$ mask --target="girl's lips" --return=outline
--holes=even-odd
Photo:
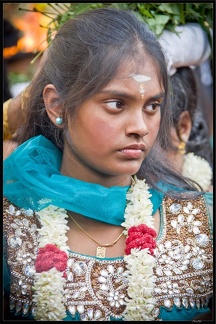
[[[140,149],[136,149],[126,148],[128,149],[124,149],[119,152],[121,152],[126,156],[130,158],[140,158],[142,156],[143,152],[144,151]]]

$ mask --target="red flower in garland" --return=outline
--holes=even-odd
[[[66,252],[60,250],[56,245],[52,244],[46,244],[44,247],[39,249],[35,264],[35,266],[36,272],[41,273],[41,272],[50,270],[50,269],[55,267],[58,271],[62,272],[65,271],[67,263],[67,259],[68,259]]]
[[[155,254],[154,253],[154,248],[156,247],[156,243],[155,239],[157,234],[155,230],[151,228],[144,224],[140,224],[139,226],[132,226],[128,231],[128,236],[126,240],[126,247],[125,251],[126,255],[130,254],[131,253],[131,249],[135,248],[142,249],[148,248],[151,255]]]

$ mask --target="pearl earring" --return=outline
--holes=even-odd
[[[62,117],[57,117],[56,120],[56,124],[61,125],[63,121]]]

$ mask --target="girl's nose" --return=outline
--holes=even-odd
[[[144,116],[143,111],[139,112],[133,112],[129,117],[128,125],[126,129],[126,133],[129,137],[129,135],[134,135],[138,137],[143,137],[148,134],[148,129]]]

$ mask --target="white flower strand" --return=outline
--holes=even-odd
[[[32,301],[36,303],[35,312],[35,320],[59,321],[66,317],[66,309],[63,300],[63,290],[66,280],[56,268],[49,269],[51,270],[35,274],[35,283],[33,289],[35,293]],[[39,248],[43,247],[47,244],[55,244],[59,249],[64,251],[68,254],[69,247],[66,244],[67,238],[66,233],[69,228],[67,225],[67,218],[68,216],[66,210],[52,205],[49,206],[38,212],[37,214],[41,223],[41,227],[39,230]]]
[[[136,248],[131,250],[131,255],[125,255],[124,259],[127,265],[127,270],[125,274],[129,282],[128,285],[128,295],[126,308],[123,314],[124,320],[129,321],[150,321],[155,319],[152,313],[156,303],[154,296],[155,278],[153,271],[155,264],[155,257],[149,254],[147,249],[140,250]],[[148,190],[148,186],[145,182],[145,180],[138,180],[135,176],[135,185],[130,188],[127,194],[127,206],[125,212],[125,222],[121,224],[126,228],[125,234],[127,235],[128,229],[132,226],[137,226],[141,224],[145,224],[153,229],[152,204],[149,198],[152,197],[151,196]]]
[[[52,205],[49,205],[49,206],[38,212],[37,213],[38,216],[41,224],[41,229],[38,229],[39,235],[39,247],[43,247],[47,244],[54,244],[60,249],[66,252],[66,254],[68,250],[68,246],[66,244],[67,239],[66,234],[66,232],[70,229],[67,225],[67,220],[68,216],[66,210]]]
[[[140,250],[133,248],[130,255],[125,255],[124,259],[127,265],[127,269],[125,273],[128,283],[128,297],[126,303],[126,308],[123,314],[124,320],[129,321],[154,320],[152,312],[156,302],[153,296],[155,278],[153,272],[153,268],[155,265],[155,258],[148,253],[147,249]],[[35,315],[35,320],[61,321],[66,315],[66,309],[63,302],[63,291],[65,280],[60,272],[55,268],[49,269],[51,270],[35,274],[35,284],[33,288],[35,292],[33,300],[36,304]],[[128,229],[133,226],[137,226],[141,224],[145,224],[153,229],[152,204],[149,198],[151,196],[148,190],[148,186],[144,180],[139,180],[135,176],[135,183],[129,190],[127,194],[127,206],[125,210],[125,220],[121,225],[126,228],[124,232],[127,236]],[[66,244],[67,238],[66,233],[69,228],[67,225],[67,213],[65,209],[50,205],[37,213],[41,224],[41,229],[38,229],[39,233],[39,247],[43,247],[47,244],[53,244],[57,245],[59,249],[63,250],[68,254],[69,247]]]
[[[41,273],[36,273],[35,276],[36,280],[35,284],[33,288],[36,292],[33,300],[36,304],[35,315],[35,320],[39,320],[58,321],[62,320],[66,315],[66,310],[63,301],[63,287],[65,283],[65,279],[62,277],[62,273],[55,268],[53,268],[48,271],[45,271]]]
[[[212,169],[208,162],[203,158],[194,154],[195,153],[189,153],[184,155],[184,160],[182,172],[183,176],[187,177],[195,181],[202,187],[203,191],[208,191],[211,184],[211,182],[213,174]]]

